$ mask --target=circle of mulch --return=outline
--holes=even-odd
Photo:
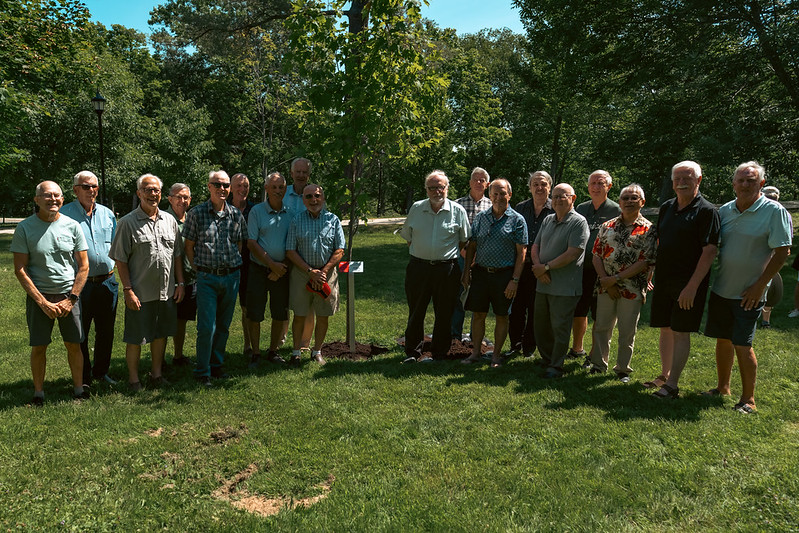
[[[376,355],[382,354],[388,352],[388,348],[372,344],[355,343],[355,353],[351,352],[349,343],[338,341],[323,344],[323,353],[325,358],[332,359],[343,359],[355,361],[359,361],[371,359]]]
[[[459,360],[468,357],[472,354],[473,346],[471,341],[465,343],[457,339],[452,339],[450,349],[445,357],[436,357],[436,359],[443,360]],[[431,348],[432,344],[430,338],[426,334],[425,340],[422,346],[422,356],[432,356]],[[485,343],[481,343],[481,353],[485,354],[486,352],[491,351],[494,347],[488,347]],[[404,336],[396,340],[400,346],[404,346]]]

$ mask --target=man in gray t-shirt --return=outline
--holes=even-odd
[[[538,281],[534,315],[535,333],[538,347],[547,370],[545,377],[550,378],[560,377],[563,373],[563,365],[568,348],[574,311],[582,291],[582,271],[589,231],[587,220],[572,208],[577,195],[569,184],[561,183],[554,188],[552,194],[552,206],[555,211],[544,220],[531,250],[532,270]]]

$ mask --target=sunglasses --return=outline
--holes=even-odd
[[[307,193],[309,194],[305,194],[304,197],[306,199],[310,199],[314,198],[319,199],[323,196],[322,195],[321,193]]]
[[[82,184],[77,185],[84,190],[93,190],[98,189],[98,185]]]
[[[225,189],[229,189],[231,185],[230,183],[214,182],[210,182],[208,183],[218,189],[222,188]]]

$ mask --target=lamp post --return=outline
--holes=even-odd
[[[103,144],[103,134],[102,115],[104,111],[106,100],[98,91],[95,97],[91,99],[94,109],[98,116],[99,132],[100,163],[101,171],[102,195],[102,204],[108,206],[108,199],[106,187]]]

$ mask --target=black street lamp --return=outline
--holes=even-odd
[[[94,109],[98,116],[99,132],[100,163],[101,169],[102,195],[102,204],[108,206],[108,198],[106,188],[104,161],[103,140],[103,136],[102,115],[105,108],[106,100],[98,91],[95,97],[91,99]]]

